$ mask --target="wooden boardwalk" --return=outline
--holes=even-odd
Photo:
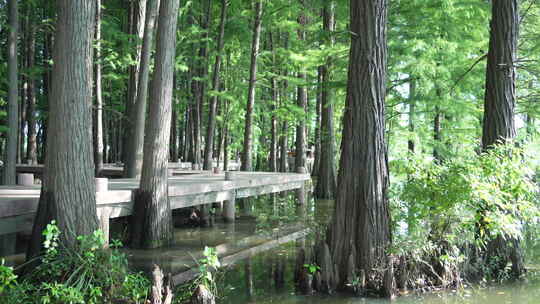
[[[201,205],[217,202],[227,201],[232,202],[232,209],[236,199],[303,188],[304,184],[311,179],[309,174],[284,173],[246,172],[234,172],[234,177],[230,180],[225,180],[225,174],[198,173],[169,177],[169,195],[172,209]],[[33,219],[37,208],[40,192],[40,185],[32,186],[0,186],[0,236],[31,230]],[[97,214],[102,224],[102,228],[108,232],[108,219],[131,215],[133,206],[132,198],[134,190],[138,188],[140,182],[135,179],[108,179],[108,191],[101,191],[96,193]]]

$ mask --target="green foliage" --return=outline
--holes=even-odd
[[[203,285],[210,291],[215,295],[217,295],[217,287],[215,278],[215,274],[221,266],[217,253],[216,249],[212,247],[205,246],[203,253],[204,258],[200,259],[198,262],[199,276],[194,282],[194,286]]]
[[[118,250],[121,243],[115,241],[110,249],[104,249],[104,238],[101,231],[96,231],[90,235],[77,237],[78,243],[74,248],[68,248],[63,246],[60,240],[60,231],[53,220],[43,232],[45,253],[41,258],[41,263],[30,273],[15,283],[13,278],[8,282],[5,297],[11,303],[82,303],[102,303],[110,301],[127,301],[127,303],[143,303],[147,299],[150,284],[149,280],[140,273],[129,273],[127,269],[127,260],[125,255]]]
[[[477,248],[484,248],[488,241],[497,237],[522,239],[529,233],[523,223],[537,223],[540,215],[537,187],[532,179],[534,172],[531,168],[530,155],[524,154],[523,150],[510,145],[500,145],[484,153],[468,155],[437,164],[431,162],[411,161],[409,166],[400,162],[393,162],[393,167],[407,177],[400,183],[396,183],[391,190],[391,199],[394,224],[394,253],[405,255],[421,260],[424,256],[435,255],[438,261],[446,265],[461,265],[466,257],[471,258],[468,248],[472,245]]]
[[[315,264],[304,264],[303,267],[307,269],[308,273],[313,275],[314,274],[318,271],[320,270],[320,266],[319,266]]]
[[[2,258],[0,265],[0,294],[1,294],[14,283],[17,278],[17,277],[14,273],[12,267],[5,266],[5,262]]]

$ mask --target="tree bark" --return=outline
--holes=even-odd
[[[93,41],[95,26],[96,3],[92,1],[78,0],[59,0],[57,3],[58,15],[53,55],[52,89],[49,110],[47,150],[44,176],[38,208],[34,223],[31,242],[28,248],[27,261],[40,253],[43,241],[42,231],[51,220],[56,220],[61,232],[61,239],[66,246],[75,246],[77,236],[92,234],[98,227],[96,212],[96,206],[92,144],[92,75]]]
[[[140,188],[136,193],[134,205],[132,240],[131,246],[141,248],[154,248],[169,244],[173,235],[172,214],[168,194],[168,161],[174,72],[176,47],[176,32],[179,4],[179,0],[162,0],[160,7],[155,62],[155,70],[151,86],[151,99],[147,135],[145,139],[143,167],[140,184]]]
[[[415,152],[415,143],[414,139],[415,123],[415,117],[416,95],[416,80],[413,79],[409,84],[409,98],[408,102],[409,102],[408,125],[409,134],[408,145],[408,151],[411,157]]]
[[[494,0],[492,6],[492,14],[489,49],[487,61],[486,82],[482,142],[482,148],[486,150],[498,142],[504,142],[515,138],[516,132],[514,119],[516,91],[515,88],[516,70],[514,65],[517,59],[517,49],[519,25],[519,12],[517,0]]]
[[[131,0],[129,4],[130,12],[129,28],[128,32],[136,37],[135,64],[129,67],[129,76],[128,89],[125,110],[124,112],[126,119],[124,119],[125,125],[123,136],[123,143],[124,149],[123,161],[127,163],[128,154],[130,151],[132,135],[136,118],[136,114],[134,110],[137,98],[140,67],[142,47],[142,43],[144,36],[144,31],[146,22],[147,0]]]
[[[102,88],[101,65],[101,41],[101,0],[96,0],[96,22],[95,41],[96,39],[95,48],[95,57],[96,61],[95,66],[95,104],[93,125],[94,151],[95,177],[101,176],[101,172],[103,168],[103,149],[104,145],[103,138],[103,107]]]
[[[516,136],[516,130],[514,118],[515,113],[516,91],[515,85],[516,77],[516,67],[519,30],[519,0],[492,0],[492,16],[490,32],[490,40],[487,61],[486,82],[482,142],[482,149],[485,151],[500,143],[503,144],[512,141]],[[496,272],[503,272],[508,262],[512,262],[512,275],[518,279],[525,271],[520,240],[506,235],[500,235],[488,241],[485,262]]]
[[[332,199],[336,196],[335,159],[335,143],[333,114],[333,100],[332,102],[333,93],[329,83],[332,81],[332,58],[328,57],[326,64],[321,68],[322,80],[321,132],[321,154],[319,162],[319,168],[318,179],[314,194],[317,198]],[[327,42],[331,48],[334,43],[332,36],[335,29],[335,23],[334,2],[328,2],[323,9],[323,17],[324,29],[327,33],[328,37]]]
[[[36,27],[33,20],[33,14],[30,13],[28,27],[28,42],[27,59],[28,69],[31,71],[28,80],[27,97],[28,95],[27,106],[27,116],[26,114],[28,128],[27,145],[27,151],[26,158],[29,164],[37,165],[37,146],[36,113],[36,88],[35,75],[33,71],[35,65],[36,35]]]
[[[322,76],[322,66],[319,66],[317,70],[317,86],[316,109],[316,115],[315,136],[314,140],[315,142],[315,146],[313,168],[311,174],[313,176],[317,176],[319,172],[320,165],[321,149],[321,132],[322,98],[323,83]]]
[[[254,15],[253,34],[251,54],[250,75],[245,118],[244,137],[241,170],[244,171],[252,171],[252,145],[253,147],[252,130],[253,112],[255,97],[255,92],[257,77],[257,60],[259,53],[260,38],[261,30],[262,8],[262,0],[255,0]]]
[[[278,125],[276,111],[276,106],[278,103],[280,98],[279,93],[279,86],[277,78],[275,76],[271,78],[271,86],[272,96],[271,109],[272,113],[271,120],[271,141],[269,162],[270,172],[278,172],[277,157],[277,143],[278,139],[277,132]],[[278,70],[277,69],[277,65],[274,47],[274,44],[272,32],[270,30],[269,35],[269,47],[272,54],[272,60],[274,65],[274,69]]]
[[[306,122],[305,124],[306,116],[299,118],[296,127],[296,141],[295,146],[296,150],[294,171],[296,172],[298,168],[306,168]],[[298,74],[299,81],[303,83],[297,87],[297,106],[305,113],[307,109],[307,91],[305,84],[307,81],[307,76],[302,67],[301,70]],[[305,29],[307,22],[307,18],[303,12],[302,12],[298,18],[299,27],[298,34],[298,39],[301,41],[305,41],[306,37]],[[304,0],[299,0],[304,10],[306,9]]]
[[[132,112],[133,113],[132,120],[133,126],[130,141],[129,151],[126,151],[126,155],[125,176],[129,178],[140,178],[142,169],[145,127],[148,90],[148,83],[150,71],[150,60],[153,42],[153,38],[156,20],[160,4],[160,0],[148,0],[143,42],[137,89],[136,102]]]
[[[171,118],[171,122],[170,149],[170,158],[171,162],[178,162],[178,128],[177,124],[178,120],[177,109],[176,111],[177,106],[176,101],[175,99],[172,100],[173,106],[172,104]],[[177,82],[173,82],[174,84]]]
[[[339,279],[338,286],[344,287],[350,272],[349,256],[354,256],[355,265],[354,272],[358,275],[363,272],[371,281],[369,285],[384,294],[382,280],[384,273],[376,268],[386,268],[387,260],[387,250],[391,242],[389,209],[387,195],[387,190],[389,182],[386,145],[384,135],[385,124],[384,105],[387,60],[386,28],[388,4],[386,0],[360,0],[350,2],[350,17],[351,43],[346,101],[343,125],[338,191],[335,210],[331,223],[328,239],[333,260],[336,265]]]
[[[221,0],[221,6],[222,4],[221,12],[220,23],[215,61],[212,82],[212,89],[216,94],[220,89],[220,77],[219,77],[222,59],[222,52],[224,44],[225,24],[227,16],[227,8],[228,4],[226,0]],[[204,153],[205,154],[203,170],[212,170],[212,144],[214,140],[214,136],[216,123],[216,110],[218,97],[215,93],[210,100],[208,118],[206,137],[206,143]]]
[[[18,0],[8,0],[9,31],[8,40],[8,128],[9,128],[7,136],[4,163],[2,174],[3,174],[3,184],[8,185],[12,185],[16,184],[16,167],[17,157],[18,127],[18,68],[17,41],[19,24],[18,11]]]

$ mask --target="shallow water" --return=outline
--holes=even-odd
[[[270,303],[293,303],[304,304],[311,303],[332,304],[389,303],[388,300],[380,299],[352,297],[348,295],[313,295],[305,296],[298,294],[295,290],[292,275],[294,271],[294,252],[296,247],[301,245],[296,241],[266,252],[241,263],[230,269],[224,274],[219,287],[221,299],[217,303],[234,303],[238,304],[249,303],[265,304]],[[506,304],[510,303],[523,304],[540,304],[540,280],[538,275],[531,275],[529,280],[525,282],[503,285],[497,285],[485,288],[467,288],[457,291],[451,291],[433,292],[421,294],[411,294],[399,297],[391,303],[402,304],[410,304],[414,303],[431,304]],[[280,281],[280,272],[284,272],[284,281]]]
[[[131,263],[136,269],[149,270],[155,262],[174,274],[194,266],[204,246],[217,246],[219,254],[228,255],[261,244],[275,238],[277,231],[296,231],[303,227],[311,227],[313,231],[323,229],[319,225],[327,223],[332,213],[333,202],[308,200],[307,206],[302,209],[296,208],[294,194],[288,195],[265,196],[253,201],[253,205],[243,211],[247,216],[241,216],[234,225],[222,223],[218,218],[212,228],[179,228],[175,230],[175,244],[170,248],[151,250],[127,250]],[[246,303],[302,303],[341,304],[364,303],[388,303],[388,300],[352,297],[348,295],[314,295],[304,296],[296,293],[293,281],[294,265],[297,248],[311,245],[312,240],[309,238],[296,240],[255,255],[227,268],[219,278],[219,303],[241,304]],[[511,303],[540,304],[540,275],[531,275],[528,282],[494,286],[485,288],[468,288],[457,291],[434,292],[422,294],[410,294],[399,297],[391,303],[404,304],[420,303],[427,304],[506,304]]]

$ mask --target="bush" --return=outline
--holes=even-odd
[[[5,289],[2,299],[5,303],[16,304],[40,303],[45,304],[75,303],[87,304],[115,302],[121,301],[125,303],[145,303],[150,286],[150,281],[140,273],[129,273],[127,269],[127,257],[117,249],[122,245],[118,242],[112,242],[111,249],[104,249],[104,239],[101,231],[97,231],[90,235],[77,237],[78,243],[74,248],[63,247],[59,240],[60,232],[54,221],[46,227],[43,233],[45,237],[44,246],[45,252],[41,258],[41,263],[30,273],[20,280],[15,280],[4,267],[0,268],[2,283],[1,287]]]
[[[501,145],[485,153],[450,160],[439,164],[416,161],[406,166],[400,164],[405,176],[402,183],[395,184],[390,191],[394,224],[394,252],[400,255],[405,255],[430,264],[445,264],[440,268],[448,268],[450,264],[461,269],[480,266],[471,264],[475,252],[483,250],[488,242],[498,237],[524,239],[526,223],[538,223],[539,217],[537,187],[533,180],[534,173],[522,150],[509,145]],[[435,256],[437,263],[430,261]],[[476,269],[469,270],[481,272]]]

